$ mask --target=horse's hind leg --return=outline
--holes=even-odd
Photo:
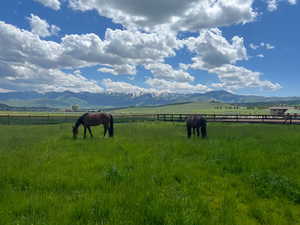
[[[90,126],[87,127],[91,137],[93,137],[93,136]]]
[[[197,133],[197,137],[199,137],[200,133],[200,130],[198,126],[196,129]]]
[[[204,127],[201,127],[201,132],[202,138],[206,138],[207,136],[207,131],[206,126],[202,126]]]

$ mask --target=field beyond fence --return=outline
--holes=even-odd
[[[55,114],[42,115],[28,114],[24,115],[20,114],[0,114],[0,125],[31,125],[48,124],[71,123],[75,122],[78,118],[80,114],[67,114],[63,115]],[[229,114],[231,115],[221,114],[201,114],[206,118],[208,122],[216,122],[257,123],[287,124],[300,124],[300,115],[281,116],[267,115],[237,115]],[[196,114],[114,114],[114,118],[116,123],[130,122],[147,121],[165,121],[184,122],[188,116],[194,115]]]

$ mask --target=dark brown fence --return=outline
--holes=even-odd
[[[206,118],[208,122],[220,122],[243,123],[261,123],[284,124],[300,124],[300,115],[279,116],[267,115],[233,115],[211,114],[201,114]],[[73,123],[78,119],[78,115],[28,115],[13,115],[9,114],[5,115],[1,114],[0,117],[0,124],[5,125],[21,125],[44,124]],[[114,116],[115,122],[120,123],[126,122],[149,121],[166,121],[181,122],[185,121],[187,117],[196,114],[115,114]]]
[[[229,114],[231,115],[215,114],[200,114],[203,116],[207,119],[208,122],[228,122],[235,123],[233,122],[244,123],[272,123],[277,124],[275,123],[294,124],[300,124],[300,115],[297,114],[293,115],[284,116],[266,115],[251,115],[253,114],[245,115],[235,115]],[[196,114],[157,114],[156,116],[158,121],[172,121],[177,122],[175,121],[181,122],[185,121],[187,117],[194,115]]]
[[[52,114],[46,115],[32,115],[28,114],[24,115],[16,114],[15,115],[9,114],[0,114],[0,124],[5,125],[28,125],[49,124],[69,123],[73,123],[78,119],[79,115],[50,115]],[[127,122],[148,121],[155,121],[156,119],[156,115],[152,114],[121,114],[119,115],[114,115],[114,118],[115,122],[120,123]]]

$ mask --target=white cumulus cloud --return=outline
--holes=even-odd
[[[55,10],[59,10],[61,8],[61,4],[60,0],[33,0],[40,3],[47,7],[51,8]]]
[[[136,86],[126,82],[117,82],[113,81],[110,79],[103,79],[101,83],[104,88],[107,92],[119,93],[134,94],[141,95],[139,94],[148,93],[154,93],[157,92],[153,89],[148,89]]]
[[[268,43],[262,42],[258,44],[249,43],[251,44],[249,45],[251,49],[256,50],[262,48],[267,50],[271,50],[275,48],[276,47]]]
[[[286,2],[290,4],[290,5],[294,5],[297,4],[297,0],[267,0],[267,9],[271,12],[276,11],[278,8],[279,2]]]
[[[288,0],[289,4],[293,5],[297,4],[297,0]]]
[[[257,45],[256,45],[252,43],[249,44],[251,45],[249,45],[251,49],[255,50],[259,48],[261,46]]]
[[[156,64],[151,64],[145,65],[145,67],[146,69],[151,71],[153,74],[155,78],[173,81],[184,82],[189,82],[194,81],[194,77],[189,74],[189,73],[182,70],[174,70],[171,65],[167,64],[159,63],[154,63]]]
[[[31,14],[29,18],[28,16],[29,23],[30,21],[31,31],[32,33],[37,35],[41,37],[47,37],[55,35],[57,35],[60,30],[60,29],[58,26],[54,25],[49,25],[46,20],[44,20],[37,16],[33,14]]]
[[[209,28],[249,22],[254,20],[257,14],[253,9],[252,6],[254,0],[168,0],[121,0],[69,0],[70,7],[76,10],[86,11],[89,10],[97,10],[100,15],[113,19],[114,23],[119,23],[130,29],[141,29],[146,31],[161,30],[172,30],[176,32],[181,31],[199,31],[204,28]]]
[[[54,91],[63,91],[68,90],[76,92],[84,91],[95,92],[99,92],[103,90],[95,81],[89,80],[83,76],[77,73],[66,73],[60,70],[63,68],[76,68],[76,65],[81,65],[79,59],[73,58],[69,59],[67,55],[64,54],[65,50],[63,46],[55,42],[42,40],[36,35],[28,31],[21,30],[13,26],[0,21],[0,83],[8,89],[17,90],[37,91],[41,92]]]
[[[189,68],[208,71],[217,75],[221,83],[215,85],[221,85],[226,89],[249,87],[268,87],[272,90],[276,90],[280,86],[269,81],[260,81],[260,74],[246,69],[237,67],[232,64],[248,58],[243,38],[235,36],[231,41],[226,40],[219,29],[205,29],[200,32],[198,37],[179,40],[172,33],[150,33],[134,30],[115,30],[107,29],[105,36],[102,40],[97,34],[75,34],[65,35],[59,42],[43,40],[33,31],[22,30],[14,26],[0,21],[0,76],[1,88],[15,90],[34,90],[42,92],[51,91],[61,91],[65,90],[99,92],[106,90],[120,92],[135,92],[158,93],[164,92],[181,93],[193,93],[211,90],[208,86],[194,82],[195,78],[187,72]],[[115,82],[111,80],[104,80],[99,84],[93,80],[86,78],[78,72],[68,72],[91,66],[97,66],[99,71],[116,75],[137,75],[137,66],[143,66],[152,72],[153,77],[147,79],[145,83],[151,88],[143,88],[124,82]],[[175,57],[177,52],[185,46],[194,55],[191,65],[182,65],[180,69],[175,69],[165,62],[166,58]],[[256,78],[250,83],[249,78]],[[99,80],[103,74],[99,73]],[[267,49],[271,47],[264,44]]]
[[[262,58],[266,57],[262,54],[258,54],[257,57]]]
[[[222,35],[222,33],[219,29],[215,28],[216,29],[205,30],[201,31],[199,36],[195,38],[193,37],[186,39],[185,43],[190,51],[196,53],[196,56],[192,58],[193,64],[189,66],[194,69],[207,69],[221,66],[225,64],[231,64],[235,63],[240,60],[248,60],[247,51],[245,47],[243,38],[236,36],[232,37],[232,43],[228,42]]]
[[[164,58],[177,55],[174,50],[180,48],[180,42],[173,35],[153,33],[144,33],[136,31],[122,30],[115,30],[107,29],[105,35],[105,39],[107,44],[105,50],[110,53],[121,57],[126,58],[142,63],[148,63],[158,61],[163,61]]]
[[[254,72],[245,68],[227,64],[217,68],[211,69],[208,72],[217,74],[220,81],[220,83],[217,83],[213,84],[213,87],[225,89],[230,90],[236,90],[246,88],[260,88],[266,90],[273,90],[271,91],[277,90],[281,88],[281,85],[277,83],[273,83],[269,81],[265,80],[261,80],[261,78],[260,78],[262,74],[258,72]]]
[[[205,85],[199,84],[194,85],[187,82],[181,82],[162,80],[164,79],[149,78],[146,82],[151,88],[155,89],[159,92],[176,93],[186,94],[189,93],[201,93],[206,92],[212,90]]]
[[[277,10],[278,8],[278,0],[268,0],[267,2],[267,6],[268,10],[272,12],[273,11]]]
[[[105,73],[109,73],[115,75],[135,75],[137,71],[136,72],[136,67],[131,65],[126,64],[124,65],[116,65],[104,67],[98,69],[98,71]]]
[[[55,91],[56,92],[70,91],[75,92],[81,92],[86,91],[96,93],[104,90],[98,85],[96,81],[90,80],[86,78],[77,72],[73,73],[66,73],[56,69],[47,69],[41,68],[37,66],[29,64],[17,65],[19,64],[11,65],[4,65],[0,63],[0,74],[3,69],[9,72],[4,77],[0,77],[1,84],[8,88],[13,90],[30,91],[35,91],[43,93]]]
[[[267,43],[265,46],[266,49],[270,50],[276,48],[270,44]]]

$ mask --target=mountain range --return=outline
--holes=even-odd
[[[150,94],[144,94],[136,95],[132,94],[110,93],[93,93],[83,92],[79,93],[67,92],[51,92],[47,93],[27,92],[18,92],[0,93],[0,103],[15,107],[38,107],[61,108],[68,108],[74,105],[78,105],[82,108],[111,108],[133,106],[153,106],[186,102],[201,102],[214,101],[228,103],[250,104],[257,103],[268,103],[272,104],[279,103],[283,104],[288,103],[300,104],[300,97],[269,97],[250,95],[239,95],[224,91],[212,91],[206,93],[184,94],[173,94],[167,93],[158,95]]]

